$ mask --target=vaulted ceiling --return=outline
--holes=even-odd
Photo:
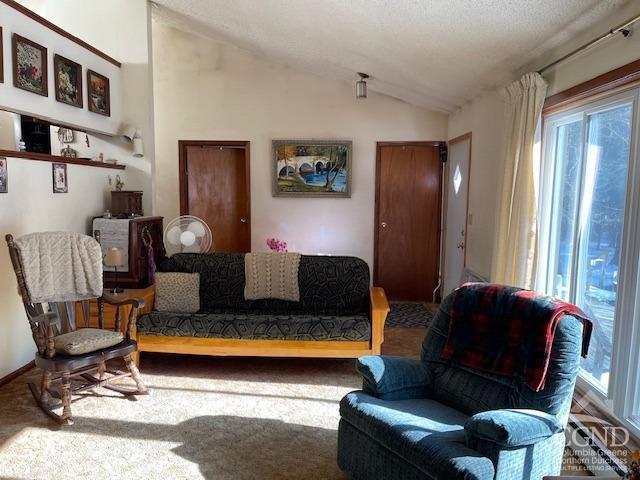
[[[508,82],[515,71],[542,53],[567,41],[567,32],[590,27],[630,0],[288,0],[154,0],[159,4],[191,21],[202,32],[209,32],[239,47],[265,56],[273,60],[326,77],[355,81],[358,70],[372,75],[369,88],[430,109],[450,112],[482,91]]]

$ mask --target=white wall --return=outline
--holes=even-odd
[[[148,5],[145,0],[110,0],[106,2],[88,2],[84,0],[22,0],[24,5],[122,62],[121,74],[123,89],[122,120],[142,128],[145,144],[145,159],[133,159],[131,146],[118,137],[98,136],[92,140],[92,149],[89,156],[98,156],[101,151],[108,158],[115,158],[128,165],[125,171],[74,165],[68,165],[69,194],[52,194],[51,163],[12,158],[8,159],[9,193],[0,195],[0,232],[3,243],[6,232],[16,236],[35,231],[60,230],[90,233],[89,220],[109,207],[110,191],[108,176],[121,175],[128,189],[141,189],[146,192],[144,210],[151,213],[151,178],[153,158],[152,100],[148,34]],[[0,247],[0,346],[0,378],[32,360],[35,349],[22,305],[16,291],[15,281],[6,247]],[[7,80],[7,26],[3,15],[1,22],[5,28],[5,83]],[[2,137],[9,141],[4,132],[12,127],[5,121],[2,125]],[[51,53],[56,47],[48,46]]]
[[[9,112],[0,111],[0,149],[9,150],[16,150],[15,128],[14,121],[16,115]]]
[[[132,145],[121,138],[97,135],[88,157],[97,157],[100,153],[104,153],[105,158],[114,158],[127,165],[127,181],[124,189],[144,190],[143,205],[145,212],[152,213],[152,182],[154,151],[153,130],[153,104],[149,33],[148,26],[150,19],[149,4],[144,0],[110,0],[106,2],[79,0],[19,0],[23,5],[121,62],[122,101],[121,114],[119,122],[134,125],[142,130],[145,155],[142,159],[132,158]]]
[[[636,23],[631,29],[632,34],[626,38],[619,34],[614,37],[570,60],[563,63],[545,72],[543,76],[549,84],[547,95],[552,95],[633,61],[640,59],[640,23]],[[529,71],[536,70],[580,46],[609,31],[616,26],[635,16],[640,14],[640,2],[632,1],[618,9],[611,15],[586,31],[580,32],[564,45],[544,54],[521,69],[518,75]]]
[[[106,177],[120,171],[69,164],[67,167],[69,194],[52,194],[52,164],[47,162],[8,158],[8,194],[0,194],[0,229],[2,244],[0,249],[0,306],[0,378],[32,360],[35,349],[22,305],[16,289],[16,282],[10,262],[4,238],[5,234],[10,233],[17,237],[23,234],[36,231],[68,231],[89,232],[90,218],[102,213],[107,204],[110,189]]]
[[[443,140],[446,136],[447,117],[374,92],[364,101],[355,99],[354,84],[309,75],[266,60],[227,44],[181,31],[154,19],[153,30],[156,151],[157,213],[171,219],[179,214],[178,157],[178,139],[220,140],[247,140],[251,142],[251,178],[252,246],[253,250],[266,250],[266,237],[276,236],[288,242],[291,250],[307,253],[358,255],[372,265],[373,252],[375,169],[376,141],[393,140]],[[352,195],[351,199],[275,198],[271,196],[271,139],[307,139],[349,139],[353,141],[353,172]]]
[[[483,277],[490,278],[496,225],[496,209],[499,200],[503,153],[504,105],[497,91],[490,91],[472,101],[449,117],[448,132],[448,140],[468,132],[472,132],[472,146],[467,235],[467,267]]]
[[[501,189],[501,178],[504,142],[504,117],[503,104],[498,93],[499,87],[478,97],[450,116],[448,130],[448,139],[469,131],[473,132],[471,183],[469,209],[473,219],[468,231],[467,251],[469,267],[484,276],[490,277],[494,246],[496,222],[495,214]],[[632,36],[625,38],[619,35],[572,60],[556,67],[543,74],[549,85],[547,94],[552,95],[640,58],[640,25],[636,25]],[[513,74],[514,80],[524,73],[538,69],[579,46],[591,40],[638,13],[638,2],[631,2],[588,30],[574,36],[569,42],[543,55]]]
[[[0,108],[17,112],[29,114],[48,120],[55,120],[73,126],[110,134],[117,132],[121,116],[121,69],[70,40],[51,30],[4,3],[0,3],[0,16],[3,29],[4,83],[0,83]],[[13,87],[12,38],[13,34],[18,34],[47,48],[48,79],[47,77],[48,93],[47,97]],[[82,65],[84,104],[82,109],[58,102],[55,97],[54,76],[54,54],[59,54]],[[111,99],[111,116],[108,117],[88,111],[86,76],[87,68],[104,75],[110,79]]]

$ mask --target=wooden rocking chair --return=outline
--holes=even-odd
[[[75,317],[75,302],[32,303],[25,280],[20,252],[11,235],[6,235],[11,261],[17,278],[19,294],[21,295],[37,349],[35,364],[43,371],[40,388],[29,382],[30,389],[37,403],[43,411],[61,424],[72,425],[71,402],[72,395],[92,390],[101,387],[127,395],[144,395],[148,392],[142,381],[138,370],[130,355],[137,351],[137,344],[131,337],[132,326],[136,319],[137,309],[144,306],[144,299],[131,299],[121,300],[105,295],[97,298],[98,312],[98,327],[104,331],[104,303],[116,306],[114,332],[121,332],[121,307],[131,305],[124,337],[121,342],[113,346],[76,355],[61,354],[56,352],[55,341],[57,336],[78,330]],[[128,371],[107,370],[106,361],[122,357]],[[90,327],[89,300],[80,300],[84,328]],[[126,377],[131,377],[135,383],[135,388],[113,383]],[[72,387],[71,378],[79,381],[77,385]],[[58,389],[52,387],[56,381],[60,383]],[[58,414],[53,411],[62,407],[62,413]]]

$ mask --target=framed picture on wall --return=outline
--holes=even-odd
[[[13,34],[12,39],[13,72],[14,86],[21,89],[44,96],[48,96],[47,55],[47,49],[40,45],[17,34]]]
[[[8,178],[7,159],[4,157],[0,157],[0,193],[8,193]]]
[[[110,87],[108,78],[91,70],[87,70],[88,109],[95,113],[107,116],[110,116]]]
[[[351,187],[351,171],[352,141],[326,141],[272,140],[273,180],[273,196],[282,196],[299,197],[304,196],[327,197],[350,197]]]
[[[54,74],[55,96],[57,101],[80,108],[83,107],[82,70],[82,66],[79,64],[57,54],[54,54]]]
[[[0,83],[4,83],[4,68],[3,49],[3,30],[1,26],[0,27]]]
[[[52,166],[53,188],[53,193],[68,193],[67,165],[63,163],[53,163]]]

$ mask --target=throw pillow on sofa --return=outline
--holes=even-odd
[[[160,311],[190,313],[195,313],[199,311],[200,307],[199,286],[200,288],[200,273],[164,272],[157,272],[155,275],[155,310]]]

